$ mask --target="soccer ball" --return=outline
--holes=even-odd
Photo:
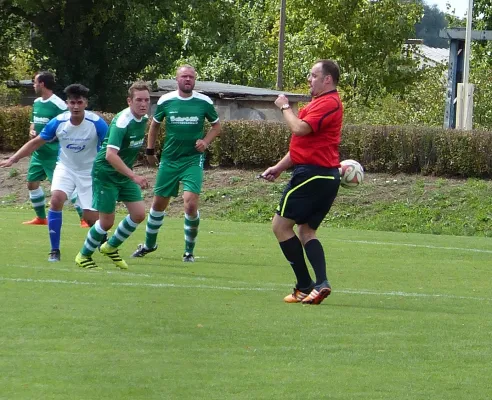
[[[352,188],[356,187],[363,182],[364,176],[364,170],[361,164],[354,160],[349,159],[341,161],[340,174],[341,182],[341,186],[348,188]]]

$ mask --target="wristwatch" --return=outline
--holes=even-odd
[[[291,108],[289,104],[288,103],[283,105],[282,105],[280,109],[282,112],[287,109]]]

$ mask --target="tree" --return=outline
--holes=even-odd
[[[118,109],[124,100],[123,95],[126,84],[140,76],[142,70],[160,56],[158,52],[166,54],[166,59],[160,58],[161,62],[165,62],[163,68],[169,67],[178,55],[179,43],[176,37],[177,33],[173,18],[173,11],[177,6],[178,1],[141,0],[137,2],[132,0],[46,0],[42,1],[24,0],[1,0],[0,18],[19,18],[32,24],[35,31],[32,41],[35,57],[41,69],[50,69],[56,72],[58,82],[62,86],[77,82],[87,85],[91,90],[91,106],[109,111]]]
[[[345,115],[345,123],[354,124],[399,125],[442,126],[444,118],[444,99],[446,88],[446,65],[439,65],[435,67],[428,67],[423,70],[421,74],[420,79],[408,85],[407,89],[404,95],[391,94],[389,93],[382,96],[369,107],[360,106],[355,108],[347,108]]]
[[[0,80],[3,81],[3,80],[17,78],[12,76],[12,58],[17,49],[21,49],[26,50],[28,46],[29,28],[26,23],[23,22],[22,19],[14,15],[7,15],[3,18],[0,18],[0,30],[2,33],[0,36]]]
[[[425,45],[432,47],[445,48],[449,48],[449,43],[447,39],[441,38],[439,36],[439,31],[447,27],[448,25],[445,14],[438,9],[436,5],[430,6],[424,4],[424,13],[422,18],[415,26],[416,33],[415,37],[419,39],[423,39]]]
[[[345,100],[367,103],[383,91],[404,91],[407,84],[419,77],[411,51],[402,52],[402,46],[406,39],[413,35],[415,22],[421,17],[422,5],[416,0],[407,1],[391,0],[289,0],[287,4],[287,15],[284,69],[284,87],[289,90],[307,90],[306,75],[315,60],[322,58],[333,58],[339,61],[343,74],[340,84],[345,93]],[[192,33],[187,35],[186,48],[190,50],[186,57],[196,62],[202,78],[232,83],[264,87],[275,87],[279,24],[279,0],[260,0],[256,1],[240,0],[220,1],[227,10],[214,31],[218,33],[214,42],[202,40],[206,31],[197,31],[196,24],[190,27]]]
[[[288,25],[287,36],[294,45],[295,53],[288,42],[286,48],[286,67],[296,73],[289,76],[295,85],[305,79],[305,74],[315,58],[335,58],[340,64],[342,71],[340,86],[344,93],[345,104],[368,104],[385,92],[394,93],[403,93],[406,89],[407,85],[417,79],[419,75],[411,49],[403,50],[403,44],[414,32],[415,22],[420,18],[422,10],[421,4],[415,1],[383,0],[376,1],[364,0],[293,0],[287,16]],[[296,66],[302,66],[301,72]]]

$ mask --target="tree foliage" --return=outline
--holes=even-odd
[[[9,14],[11,15],[4,15],[0,20],[0,32],[2,32],[0,36],[0,80],[13,79],[22,77],[13,76],[15,71],[12,70],[13,57],[20,56],[22,52],[28,51],[29,27],[22,19],[15,15]]]
[[[426,68],[422,71],[420,79],[413,83],[409,84],[406,91],[403,95],[391,93],[387,93],[377,100],[369,107],[360,106],[346,109],[345,116],[345,122],[352,124],[387,125],[407,125],[430,126],[442,127],[444,119],[444,102],[446,86],[446,75],[447,69],[445,65],[437,65],[439,66]]]
[[[35,34],[32,38],[32,45],[39,68],[55,70],[60,85],[64,86],[76,82],[86,84],[91,90],[93,95],[91,99],[93,106],[108,109],[117,108],[121,102],[121,95],[126,83],[138,77],[143,69],[158,56],[159,52],[164,53],[168,56],[164,69],[171,64],[179,44],[176,37],[176,27],[162,16],[173,16],[172,12],[176,5],[175,1],[142,0],[138,2],[130,0],[46,0],[42,1],[22,0],[2,0],[1,17],[12,16],[31,23],[35,30]]]
[[[423,4],[424,12],[422,18],[415,26],[416,33],[415,37],[419,39],[423,39],[425,45],[432,47],[445,48],[449,48],[449,40],[439,37],[439,31],[447,27],[448,23],[445,13],[441,12],[436,5],[430,6]]]
[[[407,83],[417,78],[414,61],[409,52],[402,52],[402,44],[412,35],[415,23],[421,15],[422,7],[418,1],[402,2],[398,0],[288,0],[287,5],[284,69],[284,87],[291,89],[306,87],[306,75],[315,60],[322,58],[335,58],[342,67],[343,74],[341,84],[349,101],[366,104],[385,90],[392,92],[404,90]],[[195,47],[194,57],[203,76],[208,79],[264,87],[274,87],[276,79],[279,27],[279,0],[259,0],[255,2],[243,0],[232,0],[227,2],[229,7],[235,10],[221,31],[223,39],[212,46],[205,44],[200,49],[191,42],[199,40],[191,36],[189,46]]]

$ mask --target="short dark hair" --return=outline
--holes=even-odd
[[[335,61],[327,59],[320,59],[322,60],[318,60],[315,64],[321,63],[321,68],[324,76],[329,75],[331,75],[335,85],[337,85],[339,80],[340,74],[340,70],[338,65]]]
[[[43,83],[45,88],[49,90],[54,90],[55,88],[55,79],[54,74],[48,71],[40,71],[36,74],[39,83]]]
[[[128,97],[131,99],[133,99],[134,93],[137,91],[148,91],[150,94],[150,89],[148,84],[144,81],[140,80],[133,83],[128,90]]]
[[[67,98],[78,98],[82,97],[88,99],[89,89],[83,85],[81,84],[71,84],[64,89],[64,93],[66,94]]]

